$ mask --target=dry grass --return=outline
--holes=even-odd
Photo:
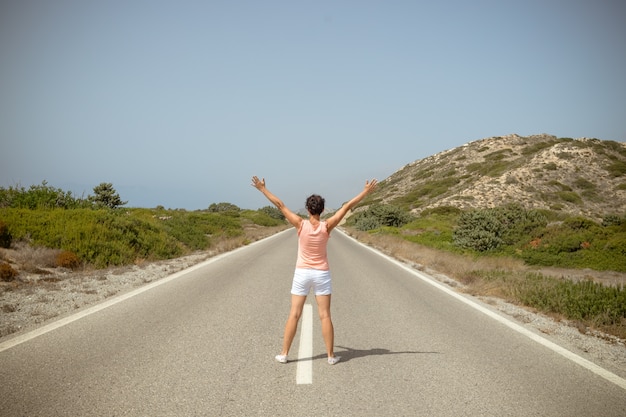
[[[448,276],[470,288],[476,283],[480,272],[497,271],[506,271],[512,274],[522,275],[528,272],[537,272],[546,276],[574,281],[591,280],[605,285],[620,286],[626,285],[626,274],[612,271],[601,271],[544,267],[540,268],[530,267],[524,264],[522,260],[509,257],[470,257],[438,250],[407,241],[397,236],[364,232],[351,228],[344,230],[358,240],[380,250],[386,254],[400,260],[415,264],[421,269],[429,269]]]
[[[89,266],[83,266],[78,272],[75,268],[71,274],[68,268],[58,268],[58,258],[63,250],[40,247],[32,247],[23,242],[17,242],[9,249],[0,248],[0,261],[5,262],[18,272],[17,276],[9,282],[3,282],[0,286],[0,296],[5,293],[17,291],[26,296],[31,296],[40,292],[49,293],[62,290],[71,285],[74,292],[92,295],[97,294],[98,290],[92,285],[101,282],[96,287],[103,285],[107,278],[107,274],[122,275],[132,270],[133,265],[112,267],[107,270],[95,270]],[[236,237],[223,237],[215,240],[207,255],[211,256],[230,251],[284,230],[287,226],[263,227],[251,224],[245,226],[243,235]],[[145,259],[136,259],[134,263],[136,267],[148,266],[149,262]],[[12,309],[12,305],[4,305],[0,307],[6,311]],[[110,290],[106,297],[116,294],[118,290]],[[45,298],[38,298],[37,303],[45,303]]]
[[[526,265],[520,260],[504,257],[482,257],[474,258],[437,250],[407,241],[398,236],[363,232],[350,228],[345,231],[361,242],[373,247],[394,258],[411,264],[419,270],[423,270],[438,278],[444,274],[447,284],[459,287],[462,291],[475,296],[497,298],[513,304],[522,305],[518,296],[519,287],[525,284],[528,273],[536,273],[546,277],[572,281],[593,281],[608,286],[623,288],[626,280],[626,274],[608,271],[572,270],[549,268],[532,268]],[[599,325],[591,320],[584,322],[573,322],[582,333],[597,330],[616,336],[621,339],[626,339],[626,319],[621,323],[609,325]],[[549,312],[543,312],[558,321],[564,321],[567,319],[560,314]],[[493,276],[505,276],[505,279],[492,279]]]
[[[9,249],[0,249],[0,261],[11,265],[20,271],[20,275],[10,282],[0,282],[0,337],[25,329],[74,310],[103,300],[135,287],[143,285],[183,269],[217,254],[232,250],[284,230],[288,226],[266,227],[246,225],[243,236],[215,239],[210,251],[195,253],[183,258],[153,262],[142,259],[135,260],[134,265],[119,266],[99,270],[86,266],[77,271],[57,267],[56,258],[61,251],[43,248],[34,248],[24,244],[19,244]]]
[[[210,252],[211,255],[214,255],[230,251],[267,237],[286,229],[290,226],[283,225],[272,227],[265,227],[252,224],[249,224],[244,227],[244,233],[242,236],[232,237],[222,237],[213,242]]]
[[[246,244],[259,240],[277,233],[281,231],[285,230],[292,227],[286,224],[281,225],[272,227],[259,226],[254,224],[249,224],[244,226],[244,233],[246,241]]]
[[[408,263],[421,270],[425,271],[446,283],[472,295],[497,298],[518,304],[511,286],[503,285],[502,280],[489,279],[489,272],[505,272],[509,284],[524,279],[526,273],[532,270],[520,261],[510,258],[472,258],[428,248],[405,240],[400,237],[386,234],[374,234],[347,229],[348,233],[360,241],[378,249],[390,256]],[[101,270],[85,269],[78,271],[63,270],[55,267],[55,259],[60,251],[42,248],[31,248],[24,245],[13,249],[0,251],[0,259],[18,267],[24,273],[14,281],[0,284],[0,297],[5,293],[4,301],[0,308],[7,316],[19,308],[25,298],[36,300],[38,306],[46,305],[46,300],[55,298],[67,290],[99,300],[113,296],[120,290],[107,282],[138,267],[148,267],[150,263],[145,260],[138,260],[132,265]],[[269,228],[247,225],[242,236],[221,239],[213,242],[213,246],[206,256],[212,256],[238,248],[286,229],[287,225]],[[604,281],[593,271],[576,271],[546,268],[545,275],[575,280],[592,279],[606,283],[623,284],[626,274],[612,275],[616,273],[607,273]],[[50,308],[36,307],[32,313],[37,319],[48,318],[52,313]],[[7,327],[2,333],[7,334],[16,330],[7,322]],[[152,278],[146,277],[138,284],[150,282]],[[163,267],[163,272],[174,273],[167,267]]]
[[[26,272],[43,274],[47,273],[46,268],[55,268],[57,265],[57,258],[62,251],[57,249],[53,249],[42,247],[32,247],[26,243],[22,242],[16,242],[11,249],[0,249],[0,258],[12,264],[17,270]]]
[[[422,269],[426,268],[448,276],[465,285],[471,285],[476,279],[476,271],[491,270],[525,271],[529,269],[521,261],[510,258],[478,258],[474,259],[469,257],[441,251],[416,244],[395,236],[386,234],[372,234],[351,229],[347,232],[356,239],[380,250],[388,255],[400,260],[415,264]]]

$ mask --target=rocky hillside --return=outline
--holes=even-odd
[[[583,138],[579,139],[562,138],[546,135],[523,137],[515,135],[493,137],[471,142],[463,145],[408,164],[380,183],[378,190],[372,196],[376,201],[398,205],[416,213],[439,206],[451,206],[463,209],[492,207],[517,202],[528,208],[546,209],[598,219],[607,214],[626,215],[626,143]]]

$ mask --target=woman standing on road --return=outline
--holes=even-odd
[[[277,197],[266,188],[265,180],[254,176],[252,180],[252,185],[264,194],[267,199],[278,208],[289,222],[296,228],[298,235],[298,254],[291,292],[291,309],[285,326],[282,351],[275,358],[278,362],[286,363],[288,353],[296,333],[299,320],[309,291],[314,289],[329,364],[333,365],[339,361],[340,357],[334,355],[334,330],[330,313],[331,295],[331,279],[327,255],[327,244],[331,231],[338,225],[345,215],[369,193],[376,187],[377,180],[366,181],[364,189],[360,193],[345,204],[331,217],[324,221],[319,218],[324,209],[325,200],[319,195],[312,195],[306,199],[306,208],[309,213],[309,219],[305,219],[294,213]]]

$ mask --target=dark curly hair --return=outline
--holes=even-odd
[[[315,215],[321,214],[324,210],[325,203],[325,199],[318,195],[314,194],[307,198],[305,207],[309,212],[310,214]]]

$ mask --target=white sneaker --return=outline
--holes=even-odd
[[[339,362],[340,361],[340,357],[339,356],[335,356],[333,357],[328,357],[328,363],[331,365],[333,365]]]
[[[287,363],[287,355],[276,355],[275,358],[275,360],[281,363]]]

